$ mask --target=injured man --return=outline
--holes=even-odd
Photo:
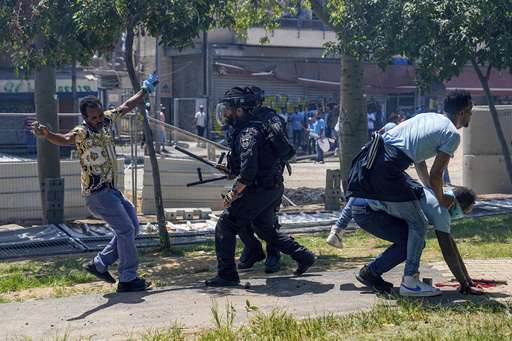
[[[405,221],[383,211],[378,200],[355,198],[350,198],[339,219],[333,227],[327,240],[328,244],[339,248],[343,248],[342,236],[349,222],[353,218],[359,227],[377,237],[392,243],[385,251],[362,268],[356,278],[365,285],[379,292],[390,292],[393,287],[392,283],[383,280],[382,275],[406,260],[407,254],[408,226]],[[419,201],[421,209],[434,229],[445,261],[456,279],[460,284],[459,291],[464,294],[479,295],[484,293],[470,277],[450,231],[451,220],[457,219],[470,212],[473,208],[476,196],[471,189],[464,187],[456,187],[449,191],[444,193],[453,196],[457,199],[457,203],[449,210],[440,205],[436,197],[430,189],[424,188],[424,195]],[[411,296],[420,297],[441,295],[441,291],[420,281],[417,274],[413,282],[409,283],[403,281],[400,287],[400,294],[404,296]]]

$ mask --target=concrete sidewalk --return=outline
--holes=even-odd
[[[401,266],[384,275],[385,279],[395,284],[395,295],[379,297],[356,280],[355,275],[360,269],[328,272],[308,273],[300,277],[288,276],[267,276],[262,273],[262,278],[243,280],[239,287],[229,288],[206,288],[202,282],[184,287],[164,287],[136,293],[114,293],[77,296],[16,303],[0,304],[0,339],[18,339],[24,337],[36,340],[62,338],[65,334],[71,339],[89,338],[95,340],[124,340],[131,337],[136,338],[149,329],[165,328],[177,323],[187,332],[215,326],[211,307],[218,305],[218,312],[226,322],[226,309],[230,304],[235,310],[234,325],[238,326],[260,313],[269,313],[274,310],[286,311],[297,317],[312,317],[330,314],[338,315],[369,310],[373,305],[384,302],[394,304],[403,270]],[[465,301],[485,302],[491,300],[508,303],[512,297],[512,289],[508,284],[487,290],[487,296],[466,296],[458,293],[454,287],[442,287],[443,295],[423,300],[427,304],[458,304]],[[512,259],[497,259],[488,261],[478,260],[467,260],[468,272],[475,278],[512,280]],[[421,277],[432,277],[435,283],[455,284],[448,281],[449,271],[443,267],[443,261],[430,264],[422,264],[420,268]],[[247,301],[259,310],[246,311]],[[250,282],[250,287],[244,284]]]

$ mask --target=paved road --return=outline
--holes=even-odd
[[[226,322],[226,306],[230,303],[236,310],[234,325],[242,324],[259,313],[268,313],[275,309],[284,310],[298,317],[303,317],[330,314],[345,314],[370,309],[372,305],[379,303],[393,303],[396,297],[388,296],[380,298],[357,281],[354,277],[358,269],[336,272],[307,273],[301,277],[279,276],[267,276],[262,272],[262,277],[248,280],[251,285],[246,289],[244,279],[241,286],[234,288],[207,288],[201,283],[185,287],[172,286],[153,289],[146,292],[116,294],[118,293],[99,294],[49,299],[19,303],[0,304],[0,339],[27,337],[36,340],[62,337],[68,332],[70,339],[89,338],[96,340],[124,340],[130,337],[137,338],[140,334],[151,328],[165,328],[176,322],[188,331],[192,331],[213,326],[212,307],[218,304],[218,310]],[[469,300],[483,301],[492,299],[510,301],[512,291],[509,286],[500,286],[492,293],[481,297],[460,295],[453,287],[444,287],[442,296],[423,300],[427,304],[449,304]],[[442,281],[446,282],[446,270],[439,264],[422,265],[420,269],[422,277],[432,277],[435,283]],[[400,267],[385,275],[385,279],[399,285],[403,268]],[[477,266],[487,272],[491,268],[482,261],[476,261]],[[246,311],[246,301],[260,309],[253,311]],[[502,270],[499,276],[503,276],[503,262],[496,262],[492,265]],[[510,269],[512,260],[507,260],[509,266],[504,267]],[[470,273],[472,268],[468,266]]]

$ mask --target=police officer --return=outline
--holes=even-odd
[[[264,260],[266,256],[264,271],[267,273],[274,273],[280,271],[280,252],[271,245],[267,243],[266,247],[267,255],[263,250],[262,245],[254,234],[254,230],[250,224],[239,230],[239,239],[244,243],[244,248],[239,260],[238,269],[249,269],[257,262]],[[267,121],[273,118],[279,118],[283,131],[285,122],[283,122],[281,117],[271,108],[261,106],[265,99],[265,93],[261,88],[254,86],[249,87],[254,93],[256,104],[256,109],[254,110],[253,117],[258,120],[263,121]],[[276,215],[274,226],[278,230],[280,229],[280,225]],[[284,172],[284,165],[281,165],[281,172]],[[275,207],[277,212],[281,203]]]
[[[228,156],[228,167],[224,171],[229,173],[228,178],[236,178],[234,186],[224,197],[225,209],[217,222],[215,234],[215,244],[218,263],[218,275],[214,278],[205,281],[205,285],[218,287],[239,285],[240,281],[236,268],[235,259],[236,236],[241,228],[251,224],[259,237],[278,250],[291,256],[298,264],[298,268],[294,271],[294,275],[301,275],[314,264],[316,257],[313,253],[287,235],[275,229],[275,208],[280,204],[284,190],[281,166],[278,160],[272,158],[271,146],[269,141],[261,133],[254,122],[254,111],[256,104],[254,91],[247,87],[235,87],[227,91],[216,111],[218,116],[221,112],[226,123],[232,126],[234,130],[230,143],[231,150]]]

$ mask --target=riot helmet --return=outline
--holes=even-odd
[[[254,92],[255,100],[260,103],[263,103],[265,100],[265,91],[260,88],[256,86],[252,86],[250,87],[253,92]]]
[[[227,125],[225,124],[233,125],[236,120],[235,112],[238,107],[244,109],[244,114],[252,114],[253,110],[257,105],[254,91],[249,87],[243,87],[237,86],[227,91],[224,96],[220,101],[215,110],[217,122],[222,126]],[[229,118],[225,116],[225,111],[228,106],[232,110],[232,114]]]

